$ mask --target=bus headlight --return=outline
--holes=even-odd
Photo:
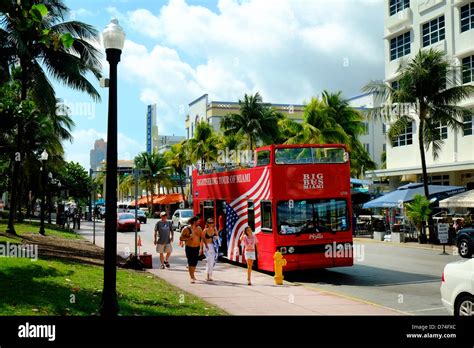
[[[293,254],[295,250],[294,247],[289,247],[288,249],[288,253],[292,254],[292,252]]]
[[[287,248],[285,247],[280,247],[280,253],[282,254],[286,254],[287,252]]]

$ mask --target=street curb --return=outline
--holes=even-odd
[[[357,298],[344,294],[325,289],[322,289],[318,287],[306,285],[303,283],[292,283],[295,284],[300,285],[311,290],[326,293],[332,295],[337,296],[355,301],[374,306],[388,310],[400,313],[401,314],[409,316],[413,316],[415,315],[407,312],[405,312],[392,308],[388,307],[369,301]]]
[[[408,245],[404,243],[394,243],[381,241],[377,241],[372,239],[358,238],[353,238],[354,241],[361,242],[366,242],[370,243],[381,244],[394,247],[401,247],[406,248],[419,249],[435,251],[441,251],[443,250],[442,246],[438,246],[438,245],[431,247],[427,247],[412,245]],[[447,250],[448,249],[456,246],[451,245],[446,245]]]

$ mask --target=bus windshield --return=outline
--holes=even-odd
[[[276,164],[303,164],[336,163],[343,163],[347,162],[347,157],[344,148],[336,147],[318,148],[304,147],[302,148],[279,148],[275,150],[275,160]]]
[[[346,200],[342,199],[329,199],[325,200],[310,200],[282,201],[277,204],[278,233],[283,234],[309,233],[322,232],[328,232],[345,231],[349,229],[348,216],[348,208]]]

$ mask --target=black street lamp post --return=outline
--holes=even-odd
[[[45,217],[45,203],[47,179],[46,168],[46,163],[48,159],[48,154],[45,149],[41,155],[40,159],[42,163],[41,172],[42,170],[41,177],[42,181],[41,188],[41,192],[42,192],[41,196],[40,217],[40,228],[39,232],[41,235],[45,235],[44,223]]]
[[[116,268],[117,246],[117,136],[117,66],[120,60],[121,53],[124,45],[125,35],[123,30],[119,25],[117,19],[113,19],[103,32],[103,41],[106,51],[106,58],[109,63],[110,67],[108,124],[107,133],[107,156],[106,185],[107,189],[106,194],[106,208],[104,246],[104,282],[100,312],[101,316],[111,317],[116,316],[119,311],[116,289]]]

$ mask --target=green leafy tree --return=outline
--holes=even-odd
[[[202,169],[205,169],[205,164],[213,161],[217,159],[218,151],[218,138],[210,124],[204,121],[201,121],[196,124],[194,137],[188,140],[189,155],[193,163],[200,163]]]
[[[76,21],[62,22],[68,11],[62,0],[32,0],[30,1],[1,1],[0,6],[0,57],[4,70],[5,62],[13,64],[19,63],[21,74],[19,78],[21,89],[20,100],[25,101],[28,97],[28,93],[34,99],[40,109],[55,108],[56,100],[54,91],[48,75],[73,88],[88,93],[95,101],[100,99],[99,94],[86,77],[89,72],[99,78],[101,69],[100,62],[101,53],[89,42],[98,39],[98,33],[92,26]],[[20,161],[15,161],[12,174],[11,207],[8,226],[9,233],[15,233],[14,224],[16,201],[18,196],[17,189],[22,189],[17,180],[20,176]],[[16,151],[20,156],[24,156],[24,125],[20,116],[17,125],[18,133],[16,137]]]
[[[428,219],[430,215],[432,210],[430,206],[430,201],[423,195],[415,195],[413,201],[409,203],[405,204],[407,215],[410,221],[421,231],[422,231],[421,235],[424,235],[423,231],[423,227],[425,223]]]
[[[167,161],[167,165],[173,168],[175,173],[179,176],[179,183],[183,197],[185,196],[184,187],[184,181],[183,179],[185,175],[185,169],[187,165],[191,164],[189,158],[187,142],[185,141],[176,144],[171,146],[169,150],[165,152],[165,157]]]
[[[248,150],[255,150],[258,143],[267,144],[272,144],[278,137],[278,121],[283,116],[267,104],[263,103],[262,98],[258,92],[254,95],[245,95],[243,100],[239,100],[240,113],[232,113],[224,116],[221,122],[221,128],[225,136],[233,135],[243,139],[244,148]]]
[[[372,109],[369,114],[374,117],[384,117],[392,122],[388,135],[393,140],[403,133],[410,123],[417,121],[419,125],[418,138],[425,198],[429,197],[428,184],[428,176],[426,162],[426,152],[431,146],[435,159],[441,150],[443,143],[439,129],[440,125],[445,125],[455,131],[459,131],[463,125],[464,116],[470,116],[472,112],[467,108],[459,106],[461,102],[471,96],[474,92],[474,86],[466,85],[461,85],[459,77],[459,69],[452,65],[443,52],[430,49],[419,51],[413,59],[401,63],[398,69],[399,88],[395,89],[382,82],[373,81],[365,86],[364,90],[374,94],[382,106]],[[408,106],[408,112],[399,107],[400,112],[386,113],[387,107],[392,110],[391,103]]]

